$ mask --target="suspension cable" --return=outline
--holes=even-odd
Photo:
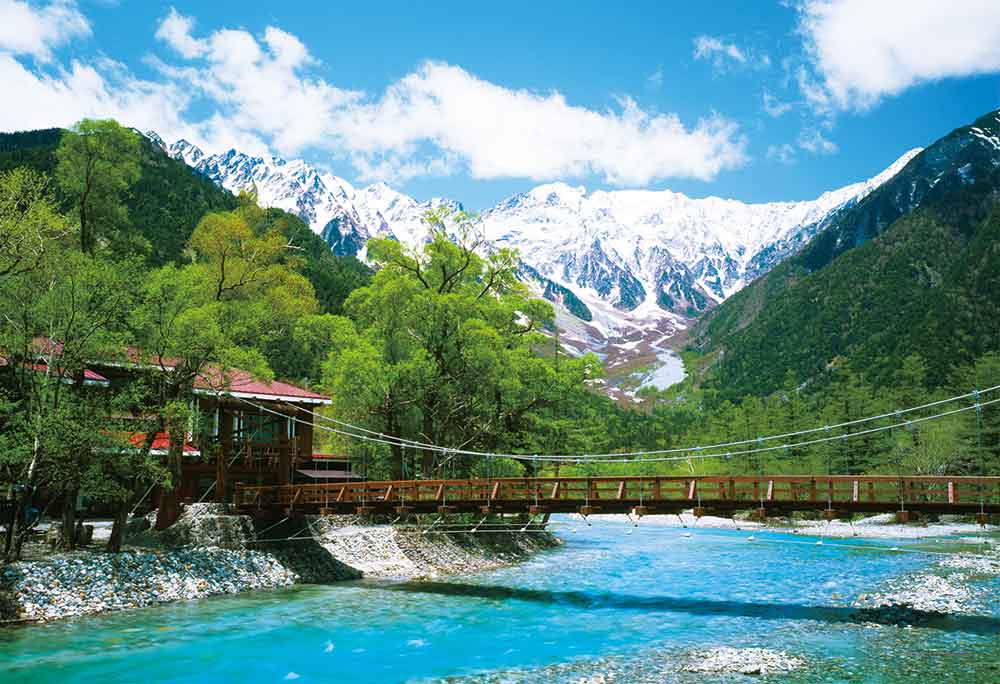
[[[578,460],[596,460],[613,457],[628,457],[696,452],[740,446],[829,431],[893,417],[898,420],[900,416],[968,398],[974,398],[978,401],[981,395],[1000,389],[1000,384],[990,387],[904,409],[900,409],[867,417],[790,432],[715,444],[655,450],[625,452],[548,455],[540,458],[544,460],[567,459]],[[392,445],[412,446],[435,451],[470,456],[496,456],[529,459],[533,456],[529,454],[502,454],[452,448],[389,435],[351,424],[300,406],[301,411],[325,421],[341,426],[342,430],[327,428],[332,432],[346,436]],[[754,452],[740,451],[741,454]],[[372,436],[367,438],[362,435]]]
[[[927,416],[910,419],[903,423],[895,423],[841,435],[829,436],[797,442],[727,452],[703,453],[703,449],[711,449],[715,447],[695,447],[697,454],[681,456],[658,456],[650,458],[628,458],[634,455],[659,454],[665,452],[645,452],[609,454],[615,458],[595,458],[591,456],[510,454],[450,449],[432,444],[426,448],[449,454],[453,457],[459,455],[496,457],[533,462],[580,462],[586,457],[587,462],[606,463],[638,463],[700,460],[708,458],[730,458],[734,456],[784,450],[859,437],[961,413],[970,410],[980,411],[982,407],[1000,402],[1000,397],[986,401],[979,401],[975,404]],[[371,437],[321,425],[314,425],[319,429],[364,441],[374,442],[397,446],[399,444],[377,437]],[[305,424],[313,423],[274,410],[243,398],[238,399],[261,410]],[[883,417],[896,416],[895,411]],[[763,442],[761,437],[757,442]]]

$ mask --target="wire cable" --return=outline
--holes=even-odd
[[[973,390],[967,393],[926,403],[921,405],[834,424],[790,432],[722,443],[689,447],[679,447],[667,449],[597,454],[584,454],[548,455],[547,459],[559,458],[589,460],[610,457],[626,457],[697,452],[771,441],[820,432],[827,432],[870,422],[899,416],[974,397],[978,401],[982,394],[1000,390],[1000,384],[981,390]],[[385,443],[400,446],[407,446],[462,455],[479,456],[528,457],[528,454],[499,454],[447,447],[389,435],[351,424],[306,408],[298,407],[301,411],[353,431],[375,436],[374,441],[385,440]]]
[[[1000,397],[943,412],[855,432],[829,436],[791,443],[733,451],[709,453],[702,452],[722,447],[693,447],[696,453],[682,456],[655,456],[651,458],[633,458],[639,456],[673,452],[672,450],[610,454],[611,458],[577,455],[562,455],[512,454],[452,449],[436,445],[428,445],[424,448],[447,454],[504,458],[532,462],[537,461],[567,463],[642,463],[686,461],[721,458],[726,459],[736,456],[786,450],[841,440],[851,439],[941,418],[971,410],[981,411],[984,406],[1000,403]],[[239,400],[260,410],[329,432],[365,441],[380,443],[392,446],[400,446],[397,442],[388,441],[382,437],[372,437],[312,423],[277,411],[240,397]],[[901,411],[883,415],[879,417],[897,416]],[[806,434],[806,430],[797,434]]]

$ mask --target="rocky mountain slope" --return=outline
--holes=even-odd
[[[731,396],[773,391],[790,369],[800,381],[820,382],[825,373],[845,361],[869,379],[888,383],[907,355],[917,352],[927,363],[929,385],[943,384],[952,368],[1000,347],[1000,121],[1000,109],[949,133],[912,159],[903,170],[838,217],[799,252],[703,317],[695,330],[696,343],[705,353],[720,353],[711,378]]]
[[[796,251],[836,217],[899,172],[919,150],[911,150],[874,178],[826,193],[812,201],[751,204],[717,198],[694,199],[669,191],[587,191],[560,183],[543,185],[509,198],[481,214],[481,227],[490,245],[516,247],[523,257],[523,278],[542,295],[560,305],[560,324],[566,334],[563,341],[570,349],[621,352],[642,339],[651,345],[686,328],[691,319],[722,301]],[[390,237],[416,247],[428,237],[421,218],[428,209],[444,206],[459,209],[460,203],[440,198],[420,202],[381,183],[358,189],[340,177],[318,170],[303,161],[248,156],[235,150],[209,155],[183,139],[167,145],[150,131],[149,138],[230,192],[255,188],[262,205],[281,208],[302,218],[325,240],[335,254],[364,255],[365,242],[373,236]]]

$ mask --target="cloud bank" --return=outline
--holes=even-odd
[[[878,103],[882,98],[899,94],[910,87],[942,79],[1000,72],[1000,3],[995,0],[894,0],[806,0],[800,7],[799,29],[810,65],[801,69],[797,75],[800,88],[814,108],[822,110],[868,109]]]
[[[156,130],[167,138],[184,137],[212,151],[234,147],[255,154],[295,155],[318,150],[351,162],[363,180],[403,180],[416,175],[466,173],[477,179],[528,178],[541,181],[594,175],[615,186],[642,186],[667,178],[711,179],[721,172],[745,164],[747,142],[735,123],[713,112],[694,122],[684,122],[675,114],[646,110],[629,96],[616,96],[605,110],[571,104],[558,91],[536,92],[488,82],[456,65],[428,60],[377,94],[345,89],[319,75],[321,64],[296,36],[272,26],[259,35],[227,27],[199,35],[195,20],[172,9],[155,26],[155,37],[168,55],[145,58],[158,76],[150,81],[137,78],[122,64],[106,59],[44,66],[24,63],[25,56],[49,60],[55,47],[91,31],[74,4],[64,0],[40,7],[13,0],[0,2],[0,76],[14,105],[0,112],[0,130],[69,124],[84,116],[111,116],[137,128]],[[35,32],[23,40],[6,28],[13,20]]]

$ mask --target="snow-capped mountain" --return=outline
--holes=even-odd
[[[505,200],[481,216],[490,243],[516,247],[536,277],[571,290],[590,310],[610,306],[620,312],[611,316],[624,321],[653,317],[666,311],[689,318],[720,302],[800,248],[840,212],[853,205],[902,169],[920,150],[909,151],[876,177],[829,192],[812,201],[752,204],[712,197],[696,200],[676,192],[635,190],[586,192],[584,188],[559,183],[543,185]]]
[[[546,184],[507,199],[481,214],[481,226],[489,245],[517,248],[523,261],[522,276],[539,294],[561,305],[559,323],[566,333],[562,342],[578,349],[622,348],[639,339],[667,338],[686,327],[689,319],[723,300],[797,250],[841,212],[890,179],[921,150],[911,150],[874,178],[825,193],[812,201],[751,204],[712,197],[697,200],[671,191],[628,190],[591,192],[561,183]],[[149,139],[233,193],[256,188],[261,205],[282,208],[301,217],[339,254],[364,255],[365,243],[373,236],[391,237],[411,246],[420,246],[429,234],[421,218],[428,209],[444,206],[460,208],[458,202],[437,198],[422,203],[381,183],[358,189],[340,177],[319,170],[302,161],[255,157],[234,150],[210,156],[183,139],[167,146],[152,132]]]
[[[170,156],[183,161],[222,187],[235,193],[245,190],[256,190],[260,205],[283,209],[300,217],[322,236],[337,255],[364,255],[365,244],[372,236],[394,237],[406,243],[417,244],[426,233],[420,219],[426,211],[444,205],[460,209],[459,203],[441,199],[419,202],[380,183],[359,190],[342,178],[320,171],[300,160],[287,161],[277,157],[261,158],[230,150],[222,154],[208,155],[194,145],[183,139],[168,146],[161,145]],[[146,133],[156,143],[159,137],[154,133]]]

